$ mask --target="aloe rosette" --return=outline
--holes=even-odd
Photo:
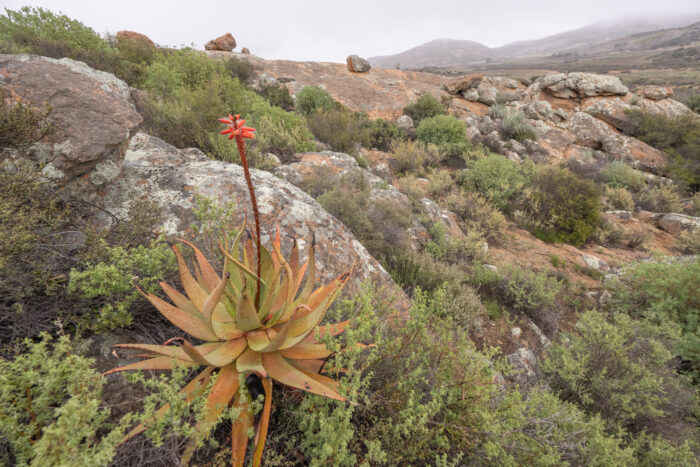
[[[242,138],[252,138],[254,129],[242,126],[245,121],[230,115],[228,119],[220,120],[230,126],[222,132],[237,140],[254,211],[255,225],[255,241],[244,225],[226,246],[221,245],[224,261],[222,275],[218,274],[199,249],[184,240],[194,251],[196,261],[193,274],[177,246],[173,246],[185,295],[164,282],[159,283],[172,304],[152,294],[143,294],[164,317],[191,336],[205,342],[195,346],[184,338],[171,339],[163,345],[139,344],[119,344],[115,347],[144,351],[143,360],[112,369],[105,374],[131,370],[170,370],[176,367],[205,367],[180,391],[187,402],[205,395],[205,419],[197,425],[196,430],[208,429],[229,405],[241,409],[232,427],[232,464],[243,465],[248,442],[248,429],[254,423],[248,398],[239,388],[244,376],[255,374],[261,379],[265,397],[261,416],[256,426],[253,465],[260,465],[270,418],[273,380],[291,387],[341,401],[347,401],[338,391],[338,382],[320,373],[325,360],[333,353],[321,340],[326,336],[342,334],[349,321],[320,326],[323,317],[350,277],[349,273],[342,274],[328,284],[315,289],[315,241],[312,241],[308,260],[302,264],[298,245],[295,239],[288,261],[282,254],[279,227],[272,241],[272,253],[261,245],[258,211]],[[125,436],[124,441],[144,432],[147,426],[141,423]],[[163,417],[169,409],[168,404],[157,411],[156,417]],[[192,443],[184,457],[190,456],[194,448]]]

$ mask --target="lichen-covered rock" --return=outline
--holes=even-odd
[[[669,213],[661,216],[657,221],[660,228],[673,235],[676,236],[680,235],[682,231],[694,231],[700,227],[700,217],[694,217],[686,215],[674,213]]]
[[[508,376],[511,381],[518,384],[522,387],[526,386],[536,379],[537,375],[537,369],[538,365],[537,358],[531,350],[525,347],[521,347],[514,353],[506,357],[509,364],[510,364],[514,371]]]
[[[91,198],[107,184],[119,176],[122,161],[129,139],[135,132],[142,120],[132,102],[128,85],[111,74],[92,69],[83,63],[65,58],[60,60],[30,55],[0,55],[0,85],[14,97],[19,98],[42,110],[47,103],[52,109],[50,118],[55,124],[56,130],[41,142],[34,145],[29,152],[29,157],[44,164],[44,175],[71,194],[79,194],[83,198]],[[2,154],[6,158],[12,158],[11,154]]]
[[[580,98],[598,96],[623,95],[628,94],[628,89],[617,77],[609,75],[603,75],[575,72],[566,74],[564,73],[551,73],[539,78],[532,83],[528,89],[528,95],[534,95],[540,91],[545,91],[553,96],[564,99]]]
[[[295,162],[277,167],[273,173],[295,185],[299,186],[306,177],[313,175],[321,175],[329,178],[334,182],[343,176],[353,172],[361,174],[364,178],[366,183],[371,187],[382,182],[381,178],[364,169],[361,168],[355,158],[347,154],[329,151],[300,153],[294,156]]]
[[[444,85],[446,91],[449,93],[454,95],[459,94],[467,90],[475,88],[480,84],[483,78],[483,74],[472,74],[468,75],[464,75],[449,82]]]
[[[456,214],[449,211],[443,210],[433,201],[427,198],[422,198],[420,201],[420,205],[423,211],[432,223],[441,223],[445,226],[448,239],[456,239],[456,240],[464,238],[465,236],[458,224],[458,219]]]
[[[362,58],[357,55],[350,55],[346,59],[348,70],[352,72],[359,73],[365,73],[370,71],[371,67],[368,61]]]
[[[636,91],[641,96],[656,101],[672,97],[674,95],[672,87],[652,86],[643,86]]]
[[[416,133],[416,129],[414,125],[413,119],[409,116],[404,114],[399,117],[396,121],[397,126],[401,129],[404,134],[409,137],[415,137]]]
[[[205,44],[205,49],[212,51],[220,51],[231,52],[236,46],[236,41],[231,33],[227,33],[217,38],[211,40]]]
[[[154,137],[139,132],[131,141],[124,160],[122,177],[108,187],[102,201],[105,210],[125,216],[130,197],[147,199],[156,203],[163,209],[165,216],[165,233],[172,235],[183,235],[196,220],[193,212],[195,191],[222,203],[234,200],[237,207],[232,221],[242,223],[247,213],[252,212],[242,167],[234,164],[211,160],[198,150],[180,150]],[[399,303],[406,297],[395,285],[388,274],[355,238],[349,230],[328,213],[312,198],[296,187],[270,173],[253,169],[251,173],[258,201],[263,231],[263,242],[267,244],[270,240],[268,232],[278,226],[284,234],[283,247],[287,255],[291,246],[290,237],[297,238],[303,255],[308,254],[311,240],[315,236],[319,279],[325,283],[354,266],[352,279],[346,289],[351,294],[357,292],[362,281],[368,279],[378,286],[385,286],[399,297]],[[110,217],[102,217],[103,222],[109,223]]]

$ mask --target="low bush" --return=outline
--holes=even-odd
[[[456,213],[460,218],[463,230],[477,230],[487,239],[502,241],[506,240],[506,231],[507,225],[506,220],[502,213],[497,209],[486,199],[478,194],[470,192],[452,192],[446,200],[446,204],[449,210]]]
[[[88,264],[80,270],[74,269],[70,272],[68,291],[83,300],[85,307],[93,310],[84,312],[81,320],[89,329],[103,331],[130,325],[132,318],[130,311],[136,301],[143,300],[142,294],[133,286],[138,285],[145,293],[154,293],[159,290],[158,283],[162,278],[175,273],[175,256],[165,241],[154,242],[147,247],[139,246],[131,248],[115,247],[108,247],[108,257],[105,261],[93,264]]]
[[[270,105],[279,107],[287,111],[293,111],[295,107],[295,101],[291,96],[287,87],[279,84],[272,85],[262,85],[257,88],[256,92],[267,101]]]
[[[521,142],[528,139],[533,140],[537,138],[534,130],[531,125],[527,121],[527,119],[522,111],[518,110],[511,113],[503,119],[502,127],[503,135],[508,138]]]
[[[0,148],[10,148],[20,150],[25,150],[34,143],[39,141],[49,134],[54,130],[54,126],[48,118],[51,110],[48,106],[43,110],[38,110],[20,100],[13,100],[4,89],[0,88]]]
[[[548,357],[543,363],[542,367],[552,387],[563,400],[575,403],[588,412],[598,414],[604,418],[611,428],[621,423],[641,431],[651,425],[651,420],[673,414],[667,412],[671,395],[677,395],[675,415],[682,419],[692,413],[697,402],[686,381],[676,375],[672,365],[673,354],[667,349],[678,337],[677,331],[668,326],[656,326],[647,321],[637,321],[622,313],[615,313],[609,316],[598,311],[588,311],[581,315],[574,331],[568,335],[568,343],[553,343],[548,350]]]
[[[421,173],[426,167],[436,164],[440,158],[438,147],[434,145],[425,145],[416,141],[400,141],[393,144],[391,148],[396,164],[396,171],[399,173]]]
[[[694,94],[688,98],[686,102],[686,105],[692,110],[696,113],[700,113],[700,94]]]
[[[697,377],[700,366],[700,307],[700,299],[694,285],[700,273],[700,260],[689,261],[635,263],[625,269],[618,279],[608,284],[611,292],[610,308],[629,314],[636,318],[644,318],[659,324],[672,321],[681,327],[682,335],[675,352],[690,363]]]
[[[602,245],[621,245],[624,239],[626,232],[623,227],[614,224],[602,217],[601,220],[596,228],[596,230],[592,237],[598,243]]]
[[[501,103],[497,103],[489,107],[488,112],[488,116],[494,119],[498,119],[502,120],[508,116],[508,109],[505,104]]]
[[[583,179],[578,177],[567,169],[554,167],[546,167],[539,170],[530,193],[523,203],[523,210],[529,214],[531,222],[529,227],[539,239],[550,242],[564,242],[579,246],[583,245],[593,234],[600,219],[600,197],[598,189],[592,181]]]
[[[372,120],[370,119],[366,119],[364,125],[365,129],[368,134],[368,147],[377,149],[383,151],[390,151],[393,146],[396,142],[405,140],[405,135],[397,125],[393,122],[389,122],[381,118]]]
[[[633,211],[635,207],[635,203],[632,194],[625,188],[612,188],[605,186],[603,194],[605,203],[608,210],[620,210]]]
[[[295,105],[296,111],[301,114],[307,116],[311,115],[318,111],[327,112],[339,109],[340,105],[323,89],[317,86],[305,86],[296,94]]]
[[[449,115],[439,115],[422,119],[417,128],[417,139],[427,144],[431,143],[439,145],[446,144],[455,144],[466,143],[466,124]]]
[[[680,212],[682,208],[681,198],[677,191],[672,186],[666,185],[662,185],[641,193],[638,196],[639,204],[643,209],[654,212],[668,213],[671,212]]]
[[[242,83],[249,83],[255,72],[256,68],[252,63],[246,60],[233,57],[231,57],[223,61],[223,66],[225,70],[231,77],[236,78]]]
[[[443,169],[435,169],[428,174],[428,192],[431,199],[438,201],[442,200],[456,187],[455,182],[450,171]]]
[[[700,255],[700,229],[696,229],[693,231],[683,231],[679,237],[677,247],[680,251],[686,254]]]
[[[319,140],[329,145],[333,151],[348,153],[353,153],[357,152],[359,146],[368,146],[369,139],[361,120],[355,113],[345,109],[337,109],[329,111],[316,112],[307,116],[308,126],[315,137]]]
[[[622,188],[629,190],[636,193],[642,191],[646,186],[646,180],[643,173],[634,169],[623,162],[616,161],[607,165],[601,170],[599,175],[602,182],[611,188],[617,189]]]
[[[555,333],[562,313],[554,307],[556,300],[565,287],[563,282],[542,272],[526,270],[516,266],[508,266],[496,271],[490,271],[478,265],[472,269],[471,282],[484,298],[496,300],[503,306],[518,312],[523,313],[529,317],[548,334]]]
[[[414,103],[410,104],[404,108],[403,113],[411,117],[416,127],[418,127],[420,122],[424,119],[446,114],[446,110],[442,103],[436,98],[431,95],[426,93],[421,95]]]
[[[463,171],[459,182],[468,189],[476,191],[502,210],[507,208],[510,200],[522,190],[525,181],[517,164],[502,156],[493,154],[469,162],[468,168]]]
[[[50,337],[43,333],[40,341],[33,343],[27,339],[24,344],[26,351],[12,360],[0,360],[0,432],[3,444],[7,443],[11,457],[5,457],[0,448],[0,462],[4,465],[68,465],[99,466],[109,464],[115,455],[117,445],[121,440],[131,420],[131,416],[126,416],[115,426],[109,423],[110,409],[102,404],[101,397],[105,379],[91,367],[94,362],[75,353],[68,337],[61,337],[52,346]]]
[[[671,157],[665,170],[669,175],[690,185],[691,189],[697,191],[700,187],[700,159],[696,156],[700,151],[700,122],[695,114],[690,113],[673,118],[668,117],[662,114],[649,114],[636,110],[629,110],[627,113],[630,118],[630,134],[635,137],[656,148],[667,153]]]

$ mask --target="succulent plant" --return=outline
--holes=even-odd
[[[243,409],[233,427],[233,463],[242,464],[247,446],[247,431],[252,419],[246,400],[239,395],[239,375],[257,374],[260,378],[265,392],[265,401],[256,433],[255,465],[259,465],[269,422],[272,393],[271,379],[292,387],[342,401],[347,400],[337,392],[337,382],[319,373],[325,360],[333,352],[318,340],[326,335],[337,335],[344,330],[349,321],[319,327],[324,315],[347,281],[350,274],[343,274],[327,285],[314,290],[315,271],[313,242],[307,263],[300,264],[298,244],[294,242],[289,260],[285,260],[280,250],[279,228],[272,243],[273,252],[261,247],[261,278],[260,307],[254,305],[257,277],[250,267],[254,259],[252,237],[241,243],[244,228],[237,233],[230,249],[221,248],[225,255],[224,270],[221,277],[197,248],[188,242],[194,251],[198,263],[193,276],[178,247],[173,247],[179,264],[180,276],[186,296],[164,282],[159,283],[173,305],[152,294],[144,294],[160,313],[178,327],[192,336],[206,342],[193,346],[188,340],[177,338],[181,345],[117,344],[118,348],[137,349],[148,353],[137,355],[146,359],[109,370],[106,374],[130,370],[168,370],[174,367],[204,366],[204,370],[181,390],[190,400],[202,394],[210,381],[215,380],[206,397],[206,422],[214,422],[225,408],[232,404]],[[127,435],[125,440],[145,431],[146,425],[140,424]],[[163,416],[168,409],[166,405],[157,412]]]
[[[349,279],[350,273],[342,274],[330,283],[315,290],[315,241],[312,241],[308,261],[301,265],[298,245],[295,239],[288,261],[282,256],[279,227],[272,242],[272,253],[261,245],[259,216],[253,187],[245,154],[244,138],[254,138],[253,129],[243,126],[245,120],[230,115],[221,121],[229,126],[222,133],[236,139],[252,203],[255,222],[255,244],[244,223],[231,242],[220,245],[225,258],[222,275],[217,273],[199,249],[185,241],[194,250],[196,261],[193,275],[178,247],[174,246],[185,296],[163,281],[159,283],[172,304],[152,294],[143,294],[161,313],[177,327],[205,343],[194,345],[184,338],[171,339],[162,345],[140,344],[120,344],[115,347],[140,350],[148,353],[136,355],[146,359],[109,370],[106,374],[131,370],[168,370],[178,367],[205,366],[180,392],[189,402],[206,394],[205,419],[196,426],[197,431],[208,429],[229,405],[241,409],[232,427],[232,464],[243,465],[248,442],[248,428],[254,424],[249,399],[240,387],[245,375],[255,374],[261,379],[265,397],[261,416],[256,426],[253,465],[260,465],[269,423],[272,395],[272,380],[302,390],[341,401],[347,401],[338,391],[336,381],[320,373],[326,358],[333,354],[321,340],[324,336],[341,334],[349,322],[319,326],[326,312]],[[125,441],[145,431],[147,427],[142,422],[126,435]],[[155,417],[163,417],[169,409],[168,404],[157,411]],[[192,455],[195,445],[191,443],[183,458]]]

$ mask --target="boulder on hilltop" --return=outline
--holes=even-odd
[[[236,46],[236,41],[231,33],[227,33],[219,37],[211,40],[205,44],[205,50],[222,51],[231,52]]]
[[[118,42],[130,41],[139,42],[151,47],[152,48],[156,47],[154,42],[147,36],[143,34],[133,31],[124,30],[116,32],[116,38]]]
[[[247,47],[243,47],[241,50],[241,53],[244,54],[249,55],[250,53],[249,49]]]
[[[357,55],[351,55],[346,58],[348,70],[352,72],[359,73],[365,73],[370,71],[371,67],[368,61],[362,58]]]

